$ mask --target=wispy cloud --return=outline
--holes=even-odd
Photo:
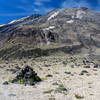
[[[26,12],[31,12],[32,14],[37,13],[45,14],[46,13],[54,9],[54,7],[52,7],[52,5],[49,7],[46,6],[45,3],[49,3],[53,0],[32,0],[34,1],[30,4],[28,0],[22,0],[20,1],[24,4],[25,3],[29,5],[18,5],[17,8],[22,10]]]
[[[32,3],[37,6],[41,6],[46,2],[50,2],[52,0],[36,0]]]
[[[49,3],[53,0],[35,0],[33,3],[33,4],[35,7],[34,12],[37,13],[46,13],[54,9],[54,7],[52,7],[52,5],[49,7],[46,6],[45,3]]]
[[[34,12],[37,13],[41,13],[42,14],[50,12],[51,10],[55,10],[54,9],[53,7],[47,7],[49,8],[45,7],[40,7],[42,8],[38,8],[34,9]]]
[[[7,17],[20,16],[28,16],[26,15],[31,14],[31,12],[27,13],[12,13],[6,14],[8,13],[4,14],[0,14],[1,18],[2,17],[6,16]]]
[[[93,3],[94,2],[90,0],[64,0],[61,5],[61,8],[72,8],[77,7],[75,8],[83,7],[87,7],[91,9],[93,9],[99,11],[100,11],[100,0],[94,0],[95,3],[96,1],[97,5],[98,6],[94,6]]]
[[[66,8],[78,7],[85,6],[86,7],[90,7],[90,4],[86,1],[88,0],[77,0],[79,1],[75,0],[65,0],[61,5],[61,7]]]
[[[33,1],[33,4],[29,3],[29,1],[27,0],[23,0],[19,1],[21,2],[26,5],[17,5],[15,6],[16,8],[21,10],[21,12],[19,13],[2,13],[1,12],[0,17],[5,17],[3,16],[10,17],[14,17],[17,16],[15,17],[20,16],[28,16],[29,15],[38,13],[43,14],[47,13],[55,8],[51,7],[47,7],[44,5],[46,2],[50,2],[52,0],[37,0]]]
[[[34,8],[33,6],[26,6],[28,7],[22,6],[17,6],[17,8],[22,10],[26,12],[32,12]]]

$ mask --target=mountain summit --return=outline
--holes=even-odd
[[[74,46],[76,48],[83,48],[91,50],[91,51],[95,49],[93,48],[100,48],[100,13],[92,11],[87,8],[83,7],[79,8],[66,8],[54,10],[45,15],[42,16],[42,15],[37,14],[12,21],[6,24],[2,25],[0,25],[0,46],[1,48],[5,46],[5,45],[12,44],[14,45],[19,44],[26,44],[30,45],[34,47],[42,47],[52,45],[61,46],[61,47],[65,46],[66,47],[71,46],[74,50]]]

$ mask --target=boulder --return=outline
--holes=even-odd
[[[80,75],[88,74],[88,71],[86,70],[85,70],[81,71],[82,72],[78,75]]]

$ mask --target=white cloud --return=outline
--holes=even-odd
[[[76,1],[75,3],[74,0],[65,0],[61,5],[62,8],[69,8],[74,5],[75,7],[77,5]]]
[[[52,7],[48,7],[50,8],[45,8],[45,13],[47,13],[55,9]]]
[[[21,2],[25,4],[25,5],[18,5],[17,8],[23,10],[25,12],[31,12],[31,14],[38,13],[46,13],[52,10],[53,9],[55,8],[50,7],[46,7],[45,3],[47,3],[51,1],[52,0],[33,0],[33,3],[31,4],[30,5],[29,0],[21,0]],[[26,5],[26,4],[27,4],[28,5]]]
[[[44,2],[50,2],[52,0],[35,0],[33,4],[37,6],[42,6]]]
[[[33,11],[32,8],[33,10],[33,6],[26,6],[28,7],[21,6],[17,6],[17,8],[18,8],[25,11],[25,12],[29,12]]]
[[[90,4],[86,1],[88,0],[79,0],[78,2],[75,0],[65,0],[61,5],[61,7],[66,8],[78,7],[78,8],[83,6],[86,7],[91,8]]]
[[[47,7],[49,8],[45,7],[41,7],[34,9],[34,12],[37,13],[41,13],[42,14],[47,13],[54,9],[53,7]]]
[[[35,1],[37,2],[32,3],[37,6],[42,6],[44,4],[41,2]]]
[[[34,10],[35,13],[46,13],[54,9],[53,7],[46,7],[45,3],[50,2],[52,1],[50,0],[35,0],[33,3],[33,4],[36,8]]]
[[[36,8],[35,7],[34,12],[40,12],[40,10]]]

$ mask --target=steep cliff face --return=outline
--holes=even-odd
[[[36,46],[40,46],[56,44],[59,46],[59,45],[70,46],[74,47],[75,46],[90,49],[95,48],[93,47],[99,48],[100,46],[100,13],[98,12],[94,12],[88,9],[88,8],[83,7],[81,8],[72,8],[60,9],[54,10],[43,16],[39,15],[34,15],[23,18],[9,22],[9,23],[0,26],[0,43],[1,47],[8,43],[19,44],[29,44],[35,47]]]

